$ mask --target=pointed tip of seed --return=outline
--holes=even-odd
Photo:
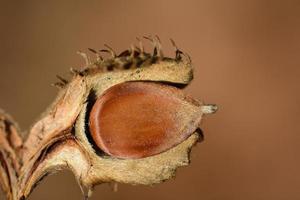
[[[204,114],[211,114],[215,113],[218,109],[218,106],[215,104],[206,104],[204,105],[203,106],[202,104],[201,109]]]

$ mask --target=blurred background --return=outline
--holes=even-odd
[[[160,0],[145,1],[139,0],[121,1],[89,0],[16,1],[0,0],[0,7],[0,75],[0,107],[13,115],[25,131],[56,96],[57,89],[49,86],[56,81],[55,74],[68,76],[69,67],[81,67],[84,61],[75,52],[89,48],[101,49],[105,42],[119,52],[129,47],[138,36],[159,34],[166,54],[174,57],[174,52],[168,38],[173,38],[179,47],[191,55],[195,68],[195,79],[187,89],[193,96],[209,103],[217,103],[220,108],[217,114],[205,118],[202,127],[206,140],[192,150],[192,165],[178,170],[176,178],[165,183],[149,187],[141,186],[119,185],[119,191],[115,193],[108,184],[97,186],[91,200],[149,199],[170,200],[188,199],[193,200],[225,200],[300,199],[300,156],[300,121],[300,1],[258,0],[194,0],[190,1]],[[29,200],[53,200],[82,199],[81,192],[71,172],[62,172],[45,179],[32,193]],[[150,45],[145,46],[150,51]]]

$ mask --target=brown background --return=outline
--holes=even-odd
[[[186,199],[193,200],[200,199],[211,200],[220,199],[224,200],[253,199],[300,199],[300,157],[300,128],[299,124],[300,108],[300,1],[268,1],[264,0],[248,1],[218,1],[214,0],[196,1],[140,1],[97,1],[93,0],[83,1],[10,1],[0,0],[0,58],[1,62],[0,93],[0,107],[11,113],[25,130],[38,116],[55,97],[57,90],[49,85],[55,81],[55,74],[67,75],[69,67],[80,66],[83,62],[79,56],[74,53],[78,50],[84,50],[88,47],[101,48],[104,43],[108,43],[118,51],[123,50],[135,41],[135,37],[150,34],[157,34],[161,37],[166,54],[173,55],[168,38],[174,38],[180,47],[190,53],[196,68],[194,81],[187,90],[196,97],[219,105],[220,109],[218,113],[205,119],[202,127],[206,137],[204,142],[196,147],[192,153],[192,164],[188,167],[179,169],[176,179],[151,187],[120,185],[119,192],[115,193],[106,185],[97,186],[92,199],[154,199],[173,200]],[[63,172],[47,178],[32,194],[30,200],[42,200],[82,199],[80,192],[75,180],[70,172]]]

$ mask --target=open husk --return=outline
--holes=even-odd
[[[33,189],[42,178],[54,172],[64,169],[70,169],[74,174],[83,191],[91,191],[94,186],[101,183],[115,182],[150,185],[158,183],[173,177],[177,168],[189,164],[189,154],[193,145],[202,140],[202,134],[198,128],[203,115],[215,112],[216,106],[208,105],[184,95],[179,90],[190,83],[193,77],[192,65],[189,57],[182,57],[182,52],[177,49],[175,59],[163,57],[160,49],[156,47],[153,54],[143,52],[142,48],[135,48],[125,51],[118,56],[111,50],[113,58],[103,59],[97,54],[96,62],[90,62],[87,55],[82,53],[86,60],[86,66],[80,70],[72,69],[73,75],[69,82],[62,78],[55,85],[62,88],[54,102],[34,125],[29,129],[27,138],[23,141],[19,134],[19,129],[14,121],[4,112],[0,111],[0,184],[8,200],[26,199]],[[155,86],[158,93],[162,91],[171,98],[178,99],[174,105],[160,108],[168,109],[177,120],[176,133],[181,139],[168,139],[164,141],[166,145],[159,149],[155,149],[152,153],[137,157],[120,157],[105,153],[96,144],[89,130],[89,116],[94,103],[107,91],[116,85],[132,81],[141,83],[140,88],[160,82],[160,86]]]

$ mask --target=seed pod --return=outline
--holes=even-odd
[[[92,62],[87,54],[80,52],[87,64],[79,70],[71,69],[73,76],[69,81],[59,77],[60,82],[55,85],[62,87],[56,100],[34,125],[28,131],[28,138],[23,141],[18,133],[16,125],[6,114],[0,111],[0,185],[9,200],[15,200],[26,199],[35,186],[47,175],[62,169],[68,169],[73,172],[84,194],[87,198],[96,184],[103,183],[121,183],[151,185],[165,181],[173,177],[178,167],[189,165],[189,156],[191,149],[201,138],[201,133],[198,129],[202,116],[216,111],[216,105],[206,105],[185,95],[181,89],[190,83],[193,78],[193,69],[191,60],[187,54],[183,54],[175,45],[176,58],[163,57],[160,46],[158,37],[152,54],[145,52],[141,43],[139,48],[135,47],[118,55],[109,47],[107,51],[113,54],[111,58],[103,59],[95,50],[89,49],[97,56],[97,60]],[[176,85],[177,88],[169,85]]]
[[[202,115],[199,103],[190,99],[183,94],[182,90],[169,86],[156,83],[142,82],[127,82],[112,87],[108,90],[96,101],[90,114],[90,130],[92,137],[99,148],[109,155],[120,158],[142,158],[158,154],[167,150],[182,142],[196,130],[200,122]]]

